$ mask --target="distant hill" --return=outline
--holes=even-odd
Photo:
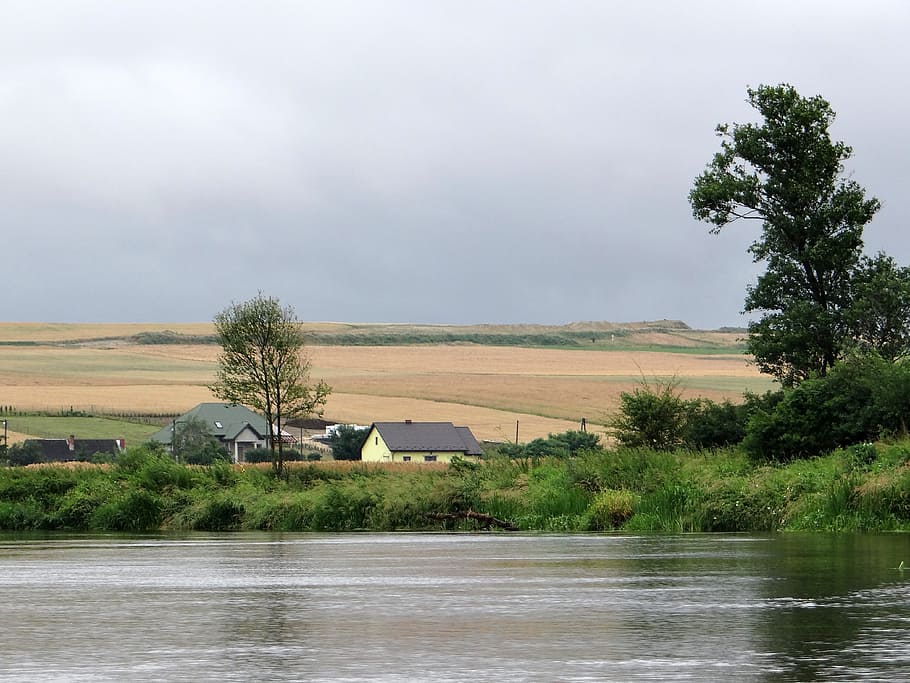
[[[510,324],[445,325],[437,324],[357,323],[322,322],[302,324],[309,345],[365,346],[448,344],[463,344],[600,349],[660,349],[699,352],[738,352],[744,350],[745,329],[694,330],[678,319],[636,322],[580,321],[562,325]],[[214,344],[216,340],[210,323],[181,324],[141,323],[117,324],[81,324],[0,323],[0,345],[31,345]]]

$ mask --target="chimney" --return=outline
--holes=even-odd
[[[67,444],[69,451],[73,452],[75,449],[75,436],[71,434],[67,439]]]

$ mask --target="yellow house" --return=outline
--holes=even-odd
[[[373,422],[361,447],[361,457],[363,461],[372,462],[450,462],[454,456],[473,460],[480,459],[481,447],[468,427],[457,427],[449,422],[414,422],[406,420],[402,422]]]

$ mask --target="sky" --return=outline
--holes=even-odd
[[[762,270],[746,251],[760,226],[735,224],[715,236],[692,217],[686,195],[719,146],[715,125],[758,120],[747,102],[746,87],[790,82],[804,96],[822,95],[837,113],[831,136],[854,147],[845,171],[884,205],[865,233],[867,252],[883,251],[910,265],[909,127],[910,2],[773,0],[735,2],[474,0],[175,1],[7,0],[0,5],[0,320],[46,322],[196,322],[261,292],[292,306],[300,320],[460,324],[680,320],[699,330],[744,325],[744,292]]]

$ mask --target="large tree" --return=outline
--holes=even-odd
[[[282,425],[289,418],[313,414],[320,415],[331,389],[322,381],[313,384],[309,379],[310,362],[303,352],[304,339],[293,309],[281,306],[279,300],[259,294],[250,301],[233,304],[215,316],[214,320],[217,336],[223,350],[219,356],[216,382],[210,387],[215,395],[228,402],[244,404],[263,414],[268,424],[273,467],[276,475],[282,475],[284,468]]]
[[[767,270],[747,292],[744,311],[761,313],[759,319],[749,324],[748,347],[761,371],[775,376],[788,386],[814,374],[823,376],[852,344],[855,332],[847,312],[853,305],[855,276],[862,263],[862,230],[881,206],[876,198],[866,198],[864,188],[844,177],[843,163],[853,155],[851,147],[830,139],[829,128],[835,116],[828,102],[820,97],[801,97],[793,87],[785,84],[748,89],[748,101],[760,114],[764,122],[717,126],[722,147],[695,182],[689,196],[695,218],[710,223],[714,234],[735,221],[760,221],[761,233],[748,249],[756,262],[766,262]]]

